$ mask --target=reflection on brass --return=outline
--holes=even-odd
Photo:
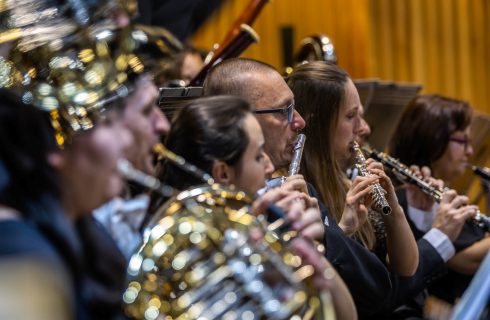
[[[194,165],[188,162],[182,157],[174,153],[166,148],[163,144],[159,143],[154,146],[153,149],[154,153],[158,156],[158,161],[162,161],[162,160],[166,159],[180,168],[185,171],[189,173],[202,180],[202,182],[212,185],[214,183],[214,179],[207,173],[200,169]]]
[[[17,93],[25,103],[33,104],[43,110],[50,112],[58,143],[66,143],[77,132],[91,129],[97,121],[102,118],[108,104],[127,95],[133,87],[128,82],[130,74],[141,74],[144,70],[142,62],[133,52],[137,46],[137,40],[133,38],[132,25],[116,29],[111,22],[115,15],[124,13],[130,15],[136,10],[136,0],[70,1],[59,7],[55,2],[45,0],[8,0],[1,2],[0,39],[3,54],[0,60],[0,88],[7,88]],[[104,29],[114,37],[98,37],[98,33],[91,31]]]
[[[123,296],[125,313],[129,316],[136,319],[327,319],[326,311],[333,315],[331,303],[325,305],[310,284],[312,272],[312,267],[301,265],[301,258],[289,252],[282,241],[253,216],[249,212],[250,199],[244,193],[225,189],[215,184],[187,190],[174,197],[157,211],[145,234],[145,243],[130,261],[128,269],[129,282]]]

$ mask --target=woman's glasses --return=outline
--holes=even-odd
[[[470,145],[471,147],[471,139],[465,136],[466,137],[450,137],[449,140],[450,141],[457,143],[464,146],[464,149],[467,150]]]

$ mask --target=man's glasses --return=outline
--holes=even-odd
[[[292,123],[294,118],[294,113],[295,105],[294,100],[285,108],[275,108],[265,109],[255,110],[255,114],[279,113],[288,118],[287,119],[288,123]]]
[[[463,145],[465,150],[469,149],[468,148],[471,144],[471,139],[470,139],[467,137],[451,137],[450,136],[449,141],[455,142],[461,145]]]

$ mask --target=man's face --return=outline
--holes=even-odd
[[[271,159],[273,164],[277,169],[282,168],[287,168],[292,159],[293,153],[293,148],[299,131],[305,127],[305,122],[298,112],[294,111],[293,120],[288,124],[288,117],[282,113],[273,113],[255,114],[262,128],[265,139],[265,144],[264,149]],[[273,71],[268,72],[262,72],[255,74],[251,80],[251,89],[254,96],[250,99],[255,110],[274,109],[280,109],[287,108],[293,101],[293,94],[279,73]]]
[[[134,142],[127,154],[127,158],[133,165],[137,169],[149,174],[154,174],[153,155],[152,147],[159,142],[161,135],[168,133],[170,125],[167,119],[160,109],[156,106],[156,100],[158,96],[158,91],[152,82],[144,80],[138,83],[136,91],[127,99],[123,117],[123,121],[134,137]]]

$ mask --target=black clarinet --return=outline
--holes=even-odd
[[[442,189],[431,186],[430,184],[417,176],[410,168],[393,157],[392,157],[387,154],[365,146],[362,147],[364,153],[370,157],[382,163],[386,167],[392,171],[393,173],[401,182],[414,184],[425,193],[433,198],[436,202],[440,203],[442,199],[442,194],[449,189],[446,188]],[[490,232],[490,217],[487,216],[479,211],[472,220],[479,227],[486,232]]]

